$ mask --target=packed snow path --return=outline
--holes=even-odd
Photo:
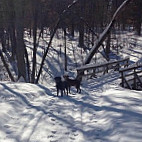
[[[72,88],[72,93],[68,98],[67,96],[61,97],[56,97],[56,90],[53,83],[52,85],[45,87],[38,85],[19,83],[12,84],[10,83],[0,83],[0,109],[1,107],[0,116],[0,141],[3,142],[141,142],[142,138],[142,92],[128,90],[120,87],[119,84],[118,74],[116,73],[114,74],[110,74],[99,79],[91,80],[83,83],[82,89],[82,93],[80,94],[75,93],[75,89]]]

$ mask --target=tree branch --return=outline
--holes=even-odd
[[[0,53],[1,59],[7,71],[10,78],[14,83],[15,81],[15,80],[8,66],[8,65],[5,60],[1,50],[0,49]]]
[[[125,7],[126,7],[127,4],[130,3],[131,0],[125,0],[119,7],[114,14],[109,24],[103,32],[96,41],[95,45],[91,50],[89,54],[86,58],[84,64],[89,64],[92,58],[97,51],[100,46],[101,46],[102,42],[106,39],[107,35],[111,30],[111,29],[113,26],[117,18]]]
[[[55,34],[57,29],[58,29],[58,27],[60,23],[66,12],[68,12],[68,10],[69,10],[75,5],[76,5],[79,0],[74,0],[73,3],[68,6],[67,9],[62,12],[59,18],[60,19],[58,19],[53,31],[52,35],[51,35],[49,43],[45,52],[43,56],[40,68],[38,73],[37,78],[35,82],[36,83],[38,83],[43,67],[44,63],[45,60],[50,47]]]

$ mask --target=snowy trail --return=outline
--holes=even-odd
[[[68,98],[67,96],[61,97],[56,97],[56,90],[54,86],[53,81],[47,88],[40,85],[27,84],[21,83],[17,83],[13,84],[9,83],[0,83],[0,106],[1,110],[0,117],[0,139],[4,142],[129,142],[141,142],[142,138],[141,134],[142,132],[142,96],[141,98],[142,92],[133,91],[122,88],[119,85],[119,75],[116,73],[105,76],[99,79],[95,79],[89,80],[82,85],[82,94],[75,93],[76,89],[72,88],[72,93]]]
[[[87,123],[94,118],[96,114],[91,115],[91,119],[90,114],[87,112],[88,106],[85,108],[81,105],[89,105],[86,103],[82,102],[82,100],[77,100],[77,95],[81,95],[80,94],[76,94],[76,96],[69,97],[56,97],[51,94],[48,97],[45,93],[43,96],[40,92],[40,94],[36,96],[36,94],[28,93],[31,90],[27,90],[24,94],[24,89],[21,93],[16,89],[21,87],[18,85],[13,85],[9,84],[7,85],[1,84],[1,86],[4,86],[10,93],[13,98],[12,102],[8,94],[7,98],[6,98],[9,104],[13,107],[12,105],[13,101],[17,101],[17,105],[18,109],[16,110],[12,109],[12,112],[8,114],[10,115],[8,121],[3,126],[5,130],[6,134],[4,139],[12,139],[12,141],[16,138],[15,142],[16,141],[22,142],[31,141],[36,141],[34,140],[41,141],[47,141],[47,139],[50,141],[62,141],[66,140],[71,141],[82,141],[86,138],[84,138],[85,134],[85,129],[91,127],[92,123],[96,123],[96,119],[95,121],[90,123],[90,125],[88,124]],[[24,88],[31,88],[27,85],[24,85]],[[16,94],[17,96],[14,97],[12,95]],[[12,88],[12,90],[10,90],[10,85]],[[17,97],[18,96],[19,96],[18,100]],[[88,117],[89,119],[85,119]],[[52,92],[55,93],[57,92]]]
[[[49,50],[40,81],[44,86],[31,84],[19,83],[0,82],[0,142],[142,142],[142,91],[135,91],[122,88],[119,85],[120,81],[118,72],[109,74],[96,79],[91,79],[83,82],[81,94],[76,93],[76,89],[72,88],[72,92],[69,96],[59,97],[56,96],[56,92],[55,85],[53,81],[54,76],[63,75],[64,63],[64,53],[63,42],[62,36],[58,39],[56,38],[52,45],[53,47]],[[73,47],[67,43],[68,69],[73,78],[75,75],[75,63],[80,66],[83,62],[83,60],[86,56],[86,53],[81,51],[77,44],[77,40],[76,38],[72,41]],[[141,51],[141,46],[138,48],[124,48],[119,51],[119,57],[123,58],[129,55],[131,64],[132,63],[142,60]],[[47,45],[47,44],[41,42],[38,51],[37,60],[38,62],[37,69],[41,62],[41,58]],[[0,80],[10,80],[7,76],[4,75],[5,69],[2,64],[2,61],[0,63],[2,74]],[[33,40],[32,39],[27,39],[27,45],[30,56],[31,53]],[[97,55],[98,63],[103,62],[102,57],[103,56]],[[73,52],[76,54],[75,59],[73,56]],[[49,41],[49,37],[44,40]],[[30,61],[32,61],[32,57],[30,57]]]

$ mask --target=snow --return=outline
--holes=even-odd
[[[55,85],[53,78],[64,73],[63,69],[64,65],[63,59],[64,55],[62,49],[60,49],[60,44],[62,44],[61,38],[57,39],[53,41],[52,46],[57,48],[50,48],[46,62],[45,61],[43,72],[40,79],[40,84],[36,85],[22,82],[12,83],[8,81],[0,81],[0,88],[0,142],[142,142],[142,91],[136,91],[123,88],[119,85],[121,81],[119,72],[111,72],[98,78],[87,80],[83,80],[81,87],[82,92],[77,94],[75,88],[71,88],[71,93],[69,96],[57,97]],[[141,61],[142,56],[140,47],[136,48],[124,48],[120,50],[119,56],[123,58],[129,56],[131,63]],[[68,61],[69,59],[68,67],[69,71],[73,72],[74,58],[72,54],[73,50],[72,46],[68,42]],[[75,49],[76,59],[80,64],[82,60],[81,56],[85,57],[85,53],[81,54],[80,49],[75,47],[76,39],[72,43]],[[43,42],[38,49],[38,57],[37,55],[39,66],[41,60],[42,50],[44,50]],[[31,42],[27,38],[27,43],[30,51],[32,47]],[[58,54],[60,50],[60,55]]]
[[[86,64],[90,63],[91,58],[92,58],[97,51],[98,49],[101,45],[101,44],[105,39],[107,34],[108,34],[115,22],[115,21],[119,15],[119,14],[123,9],[124,7],[125,9],[126,4],[127,4],[132,0],[125,0],[118,8],[116,11],[113,15],[112,19],[108,25],[105,29],[100,35],[98,39],[96,41],[94,46],[89,53],[85,60],[84,64]]]
[[[0,106],[1,110],[0,115],[0,140],[3,142],[49,142],[64,142],[66,141],[71,142],[75,141],[76,142],[141,142],[142,138],[142,102],[141,91],[134,91],[125,89],[120,87],[116,81],[120,81],[118,73],[112,73],[97,79],[87,81],[89,82],[84,82],[82,88],[82,93],[80,94],[75,93],[76,89],[75,91],[72,87],[72,93],[68,98],[67,96],[61,97],[56,97],[56,90],[54,86],[54,81],[53,84],[49,86],[36,85],[24,83],[18,83],[0,82]]]

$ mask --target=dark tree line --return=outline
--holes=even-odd
[[[35,75],[37,61],[36,57],[39,39],[43,37],[44,29],[48,29],[52,36],[56,23],[64,10],[74,1],[72,0],[0,0],[0,42],[2,47],[2,51],[6,52],[7,50],[11,52],[11,60],[17,61],[18,77],[19,79],[22,75],[26,82],[30,82],[34,83],[36,78],[36,73]],[[93,46],[95,37],[101,33],[107,25],[111,19],[113,14],[117,8],[125,1],[123,0],[78,0],[78,2],[70,9],[65,13],[62,19],[58,25],[58,28],[62,29],[66,35],[67,31],[73,37],[75,32],[79,32],[78,45],[85,50],[87,46]],[[117,29],[123,30],[127,30],[133,28],[136,32],[136,34],[141,35],[142,9],[142,0],[132,0],[128,7],[122,13],[117,20],[115,25]],[[24,37],[26,31],[33,40],[32,67],[30,72],[29,68],[30,64],[29,66],[28,54],[25,43]]]

